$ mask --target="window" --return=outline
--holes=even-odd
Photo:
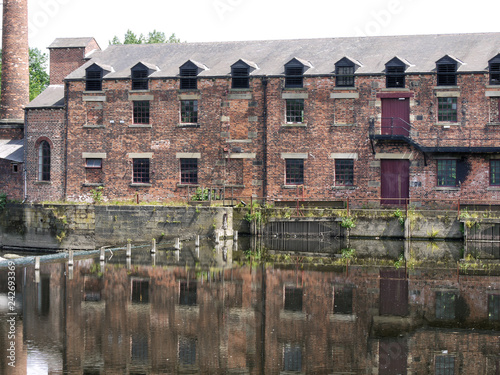
[[[95,65],[93,65],[86,69],[86,86],[85,90],[88,91],[101,91],[102,87],[103,69],[98,66],[94,64]]]
[[[438,97],[438,122],[450,122],[457,123],[457,97]]]
[[[285,68],[285,87],[288,88],[302,88],[303,86],[303,70],[304,70],[303,66],[289,66]]]
[[[492,294],[488,296],[488,310],[489,320],[492,321],[500,321],[500,295],[496,295]]]
[[[100,158],[87,158],[86,161],[85,167],[91,169],[101,169],[102,167],[102,159]]]
[[[335,185],[340,186],[353,186],[353,175],[354,159],[335,159]]]
[[[150,183],[150,159],[133,159],[133,183]]]
[[[198,184],[198,159],[194,158],[187,158],[185,159],[180,159],[181,182],[181,184]]]
[[[300,185],[304,184],[304,159],[286,159],[286,172],[285,185]]]
[[[47,141],[43,141],[39,144],[38,153],[38,181],[50,181],[51,159],[51,151],[49,143]]]
[[[182,281],[184,282],[180,282],[180,297],[179,304],[181,305],[188,306],[192,306],[196,305],[197,299],[197,286],[196,282],[188,282]]]
[[[198,101],[196,100],[182,100],[181,103],[181,123],[193,123],[193,124],[198,122]]]
[[[284,306],[284,310],[298,312],[302,312],[302,306],[303,292],[302,288],[290,287],[285,287],[284,291],[285,293]]]
[[[453,187],[457,186],[457,160],[453,159],[449,159],[445,160],[437,160],[437,186],[444,186]]]
[[[490,85],[500,85],[500,54],[494,58],[489,61],[489,69],[490,81]]]
[[[304,99],[286,99],[286,123],[304,123]]]
[[[196,90],[197,88],[197,81],[198,69],[193,65],[189,64],[189,66],[185,67],[181,67],[180,72],[180,89],[185,90]]]
[[[334,287],[334,306],[333,310],[334,314],[352,314],[352,307],[353,291],[351,286],[338,285]]]
[[[179,358],[179,364],[182,366],[192,366],[196,365],[196,338],[179,337],[178,347],[179,353],[178,352]]]
[[[357,66],[351,59],[344,57],[335,64],[336,86],[341,87],[354,87],[355,83],[355,78],[354,74]]]
[[[139,65],[139,66],[134,67],[131,72],[132,78],[132,90],[148,90],[149,86],[148,84],[149,82],[148,77],[149,73],[147,68],[144,68]]]
[[[19,164],[15,163],[12,163],[11,166],[11,171],[14,175],[15,174],[19,172]]]
[[[438,375],[454,375],[455,373],[455,358],[454,356],[446,355],[440,355],[435,357],[435,374]]]
[[[451,59],[446,59],[447,62],[437,62],[437,86],[453,86],[457,85],[457,66],[456,62],[451,62]]]
[[[500,186],[500,159],[496,160],[497,159],[493,160],[490,160],[490,185],[493,186]]]
[[[149,303],[149,281],[147,280],[132,280],[132,284],[131,299],[132,303]]]
[[[232,70],[232,88],[235,89],[248,89],[249,87],[249,68],[247,67],[233,67]]]
[[[457,294],[454,292],[436,292],[436,319],[447,320],[454,320],[456,316],[455,312],[456,310],[456,306]]]
[[[405,66],[386,66],[386,87],[389,88],[404,88],[405,86]]]
[[[302,345],[295,343],[285,343],[283,350],[283,369],[286,373],[291,372],[300,373],[302,370]]]
[[[133,101],[133,123],[136,124],[149,124],[150,120],[150,102],[148,101]]]

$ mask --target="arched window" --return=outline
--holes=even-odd
[[[51,153],[50,146],[47,141],[43,141],[39,144],[38,153],[38,181],[50,181],[50,175]]]

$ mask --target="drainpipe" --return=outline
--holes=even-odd
[[[23,145],[24,149],[23,156],[23,181],[24,197],[22,202],[23,204],[27,201],[28,197],[27,192],[27,154],[28,150],[27,137],[27,114],[28,112],[25,108],[24,114]]]
[[[267,129],[267,89],[268,81],[267,77],[262,77],[263,93],[263,197],[265,202],[267,199],[267,189],[268,181],[267,183],[268,178],[267,173],[267,156],[268,152],[267,147],[267,136],[268,138]]]
[[[68,140],[68,132],[69,104],[68,106],[69,100],[69,93],[68,95],[69,87],[69,82],[65,80],[64,100],[65,106],[64,111],[65,109],[64,120],[65,136],[63,141],[64,153],[64,169],[63,174],[64,178],[63,187],[63,201],[67,201],[67,195],[68,163],[67,159],[68,155],[67,148]]]

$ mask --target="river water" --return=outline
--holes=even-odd
[[[103,262],[95,252],[91,256],[77,255],[71,268],[65,258],[43,259],[39,270],[35,271],[33,262],[1,263],[0,274],[0,374],[337,374],[500,374],[500,276],[494,272],[477,271],[436,263],[434,267],[404,266],[381,267],[370,263],[355,265],[315,243],[312,252],[319,256],[313,259],[299,249],[291,255],[282,249],[272,252],[244,251],[230,243],[220,245],[202,244],[201,248],[186,246],[179,251],[160,248],[152,255],[147,247],[135,247],[129,259],[123,250],[108,251]],[[368,246],[383,248],[388,257],[397,257],[404,245],[394,243],[381,245],[381,241]],[[456,257],[460,251],[445,243],[434,245],[437,253]],[[337,262],[325,261],[337,257]]]

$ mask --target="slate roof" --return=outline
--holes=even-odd
[[[59,38],[55,39],[53,43],[48,47],[49,49],[62,48],[84,48],[95,38],[89,37],[81,37],[77,38]]]
[[[151,78],[177,77],[179,73],[179,67],[189,60],[196,61],[206,66],[209,70],[201,71],[199,77],[226,76],[230,75],[231,65],[241,59],[254,62],[259,68],[250,73],[255,76],[284,74],[284,65],[294,58],[308,61],[312,67],[305,71],[304,75],[332,74],[335,69],[335,63],[345,57],[360,63],[357,74],[384,74],[385,63],[396,57],[409,63],[407,73],[423,73],[435,71],[436,61],[447,55],[452,56],[464,64],[458,64],[458,72],[479,72],[488,70],[488,61],[500,53],[500,33],[476,33],[472,34],[454,34],[364,37],[329,38],[315,39],[224,42],[165,44],[117,45],[108,46],[105,50],[95,52],[87,63],[67,76],[66,79],[84,79],[85,69],[93,63],[98,63],[112,66],[114,71],[105,75],[104,79],[130,78],[130,68],[139,62],[155,65],[160,69],[151,74]]]
[[[45,108],[64,107],[64,85],[50,85],[39,95],[29,103],[26,107],[26,109]]]
[[[0,159],[9,160],[15,162],[23,162],[24,158],[23,157],[24,152],[23,150],[24,144],[24,140],[18,140],[0,139]]]

